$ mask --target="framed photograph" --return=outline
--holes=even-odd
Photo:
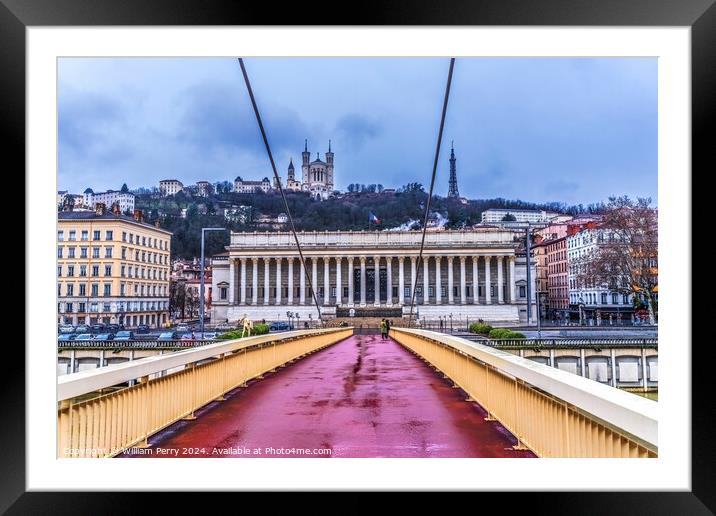
[[[319,14],[314,21],[292,6],[278,14],[264,7],[126,2],[121,4],[1,0],[4,123],[10,152],[26,172],[26,353],[15,355],[5,391],[6,413],[2,510],[14,513],[142,510],[137,491],[166,491],[182,504],[181,491],[521,491],[538,512],[576,513],[593,511],[708,514],[715,508],[706,360],[691,361],[691,174],[712,156],[704,132],[712,114],[715,7],[709,2],[623,2],[619,6],[460,2],[437,9],[426,2],[361,10],[354,19]]]

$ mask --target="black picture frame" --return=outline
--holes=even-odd
[[[3,130],[4,163],[7,177],[25,168],[25,29],[30,26],[147,25],[441,25],[610,26],[691,26],[692,76],[692,170],[715,171],[709,128],[714,125],[714,93],[716,89],[716,7],[713,0],[525,0],[377,1],[350,4],[298,2],[290,5],[253,2],[182,0],[0,0],[0,126]],[[710,362],[700,356],[692,362],[692,490],[688,492],[595,492],[509,493],[511,503],[527,503],[531,513],[570,514],[713,514],[716,510],[714,403],[709,387]],[[25,355],[19,349],[14,357],[15,367],[3,370],[0,436],[0,511],[9,514],[135,514],[147,511],[146,498],[137,493],[25,492]],[[165,493],[160,497],[164,513],[174,509],[188,509],[192,506],[181,493]],[[374,508],[357,502],[353,508],[366,512]],[[484,493],[479,503],[484,509],[492,495]],[[210,506],[219,511],[220,501],[212,500]],[[420,496],[411,498],[424,506]],[[690,344],[688,334],[681,346]]]

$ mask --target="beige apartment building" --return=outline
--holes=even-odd
[[[58,213],[57,244],[57,282],[58,324],[123,324],[127,329],[143,324],[156,328],[169,320],[170,248],[172,233],[143,222],[142,212],[137,210],[130,216],[109,212],[100,203],[94,211],[67,211]]]

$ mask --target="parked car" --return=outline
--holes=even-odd
[[[223,331],[229,331],[237,328],[236,327],[236,326],[231,324],[227,322],[222,322],[215,327],[216,330]]]
[[[63,333],[58,336],[58,342],[69,342],[75,340],[75,334],[71,333]]]
[[[134,340],[134,333],[131,331],[120,331],[116,333],[114,340],[117,341],[125,341]]]
[[[185,333],[181,335],[180,340],[183,341],[193,341],[197,340],[197,338],[195,334],[193,333]]]
[[[115,334],[121,330],[123,330],[123,326],[121,326],[117,324],[110,324],[105,326],[105,331],[111,333],[115,333]]]
[[[205,333],[201,334],[201,339],[204,340],[214,340],[216,339],[218,334],[215,332],[203,332]]]
[[[95,335],[94,341],[112,341],[114,338],[116,336],[112,333],[102,333]]]
[[[134,332],[137,334],[145,334],[150,333],[150,327],[147,325],[143,324],[138,326]]]
[[[178,324],[175,328],[175,331],[180,333],[184,333],[189,331],[189,325],[184,323],[180,323],[182,324]]]
[[[58,329],[60,334],[68,334],[73,333],[75,329],[74,326],[70,325],[62,325]]]
[[[289,330],[290,326],[288,322],[280,321],[276,321],[278,322],[272,322],[269,326],[269,330],[272,331],[282,331]]]
[[[169,341],[176,340],[176,333],[171,331],[169,332],[161,332],[157,339],[159,341]]]
[[[74,333],[79,334],[87,333],[91,330],[90,329],[87,325],[79,325],[75,327],[74,332]]]
[[[77,335],[74,341],[79,342],[84,342],[91,341],[94,339],[94,335],[90,333],[85,333]]]
[[[105,325],[100,323],[98,324],[91,325],[90,330],[91,333],[96,334],[100,333],[105,332]]]

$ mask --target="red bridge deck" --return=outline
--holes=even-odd
[[[380,335],[357,335],[301,360],[227,396],[227,401],[213,403],[197,412],[197,420],[179,422],[150,439],[150,449],[130,450],[123,457],[238,457],[535,457],[531,452],[512,450],[516,440],[500,423],[484,421],[485,411],[474,403],[466,403],[464,391],[452,388],[450,383],[393,340],[381,340]]]

